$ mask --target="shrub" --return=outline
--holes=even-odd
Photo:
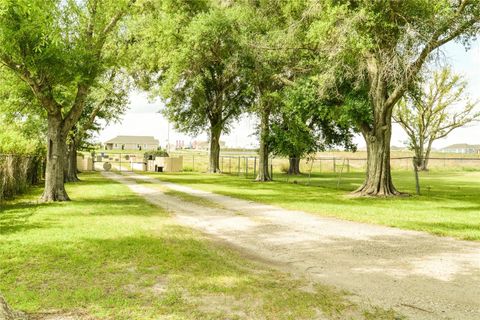
[[[145,152],[144,155],[144,160],[145,162],[148,160],[155,160],[156,157],[169,157],[169,155],[166,150],[163,150],[159,149],[161,150],[149,151]]]

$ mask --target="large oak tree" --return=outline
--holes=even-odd
[[[73,1],[49,0],[17,0],[0,2],[0,62],[7,67],[29,86],[35,97],[47,114],[48,123],[47,160],[45,188],[42,198],[45,201],[64,201],[69,199],[64,187],[64,169],[66,150],[66,141],[68,134],[81,117],[90,89],[96,84],[97,78],[117,62],[110,55],[119,31],[118,25],[122,18],[127,14],[135,0],[95,0]]]
[[[390,167],[390,146],[393,109],[419,75],[424,64],[435,57],[434,53],[447,43],[454,40],[467,44],[469,40],[477,34],[480,26],[480,2],[476,0],[406,0],[398,1],[345,0],[341,1],[325,1],[320,9],[322,18],[312,25],[311,34],[319,39],[319,51],[330,62],[321,74],[323,79],[331,80],[336,83],[336,91],[344,96],[350,109],[359,108],[357,125],[366,141],[368,157],[365,183],[355,192],[361,195],[388,196],[401,194],[393,185]]]
[[[242,114],[248,105],[252,95],[247,81],[250,61],[242,39],[239,24],[242,15],[240,11],[214,2],[187,2],[173,8],[165,4],[153,6],[154,14],[150,9],[136,26],[143,29],[136,37],[136,45],[141,51],[140,74],[146,74],[146,86],[153,95],[159,95],[165,103],[163,113],[174,125],[177,130],[194,135],[207,131],[210,139],[209,172],[219,172],[220,138],[229,128],[230,124]],[[158,21],[159,17],[163,21],[143,27],[145,21]],[[145,47],[156,48],[154,52]]]

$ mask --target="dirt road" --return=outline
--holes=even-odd
[[[423,233],[316,216],[299,211],[293,211],[197,190],[188,187],[160,181],[144,175],[104,173],[105,176],[128,185],[133,191],[155,204],[167,209],[175,215],[179,222],[222,239],[252,256],[293,273],[304,275],[315,281],[345,289],[357,295],[359,300],[388,308],[392,308],[412,319],[480,319],[480,243],[438,237]],[[175,190],[191,194],[221,204],[218,209],[189,202],[181,201],[176,197],[170,196],[147,184],[137,184],[134,180],[149,180]]]

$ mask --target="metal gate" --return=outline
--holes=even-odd
[[[145,171],[145,167],[146,165],[143,158],[143,155],[139,154],[118,153],[106,152],[98,152],[93,154],[93,167],[94,171],[116,171],[120,172]]]

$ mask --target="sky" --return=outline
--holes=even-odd
[[[130,108],[118,123],[112,123],[99,132],[97,140],[103,142],[118,135],[134,135],[153,136],[159,140],[161,146],[165,147],[168,141],[172,144],[182,140],[186,146],[192,141],[207,141],[208,136],[204,133],[195,137],[189,136],[175,130],[173,124],[169,123],[159,112],[163,106],[159,99],[151,101],[145,92],[136,91],[131,93],[129,100]],[[463,75],[468,83],[468,93],[472,101],[480,100],[480,40],[474,42],[468,52],[461,44],[453,43],[447,44],[443,49],[446,60],[455,72]],[[244,116],[235,123],[229,134],[223,134],[221,140],[226,142],[227,147],[236,148],[253,148],[258,146],[258,139],[255,134],[257,119],[252,116]],[[441,148],[453,144],[459,143],[480,144],[480,123],[469,125],[452,132],[449,136],[434,143],[434,148]],[[404,146],[407,137],[399,125],[393,125],[392,146]],[[355,141],[360,148],[366,146],[362,136],[356,136]]]

